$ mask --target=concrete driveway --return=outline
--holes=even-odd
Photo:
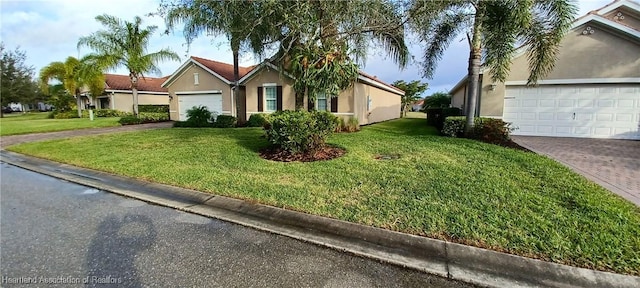
[[[596,139],[519,136],[512,136],[514,142],[539,154],[546,155],[569,167],[578,173],[595,182],[607,189],[640,206],[640,141],[626,140]]]

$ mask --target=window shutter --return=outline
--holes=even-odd
[[[283,99],[282,90],[282,86],[277,86],[276,98],[277,106],[276,110],[278,111],[282,111],[283,109]]]
[[[308,111],[310,112],[315,110],[315,102],[310,98],[312,97],[308,97]]]
[[[257,87],[258,103],[257,108],[258,106],[258,112],[263,112],[264,109],[263,108],[264,103],[263,94],[263,87]]]
[[[338,97],[332,97],[331,99],[330,97],[331,111],[331,112],[336,113],[338,112]]]

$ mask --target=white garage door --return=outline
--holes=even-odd
[[[507,87],[504,103],[503,121],[512,122],[518,129],[512,133],[516,135],[603,138],[624,139],[640,139],[640,84],[603,84],[601,85],[542,85],[538,87],[512,86]]]
[[[222,115],[222,95],[218,93],[216,94],[204,94],[182,95],[178,95],[179,111],[179,121],[187,121],[187,116],[186,111],[190,109],[195,106],[206,106],[208,110],[212,112],[216,112],[218,115]]]

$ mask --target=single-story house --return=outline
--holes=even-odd
[[[412,104],[412,111],[420,111],[421,108],[422,110],[422,105],[424,104],[424,100],[426,99],[421,99],[417,101]]]
[[[133,97],[129,75],[105,74],[105,89],[104,94],[98,96],[86,97],[85,105],[95,106],[96,109],[112,109],[127,112],[133,112]],[[138,105],[169,105],[169,94],[166,88],[162,88],[161,84],[167,80],[169,76],[160,78],[146,77],[139,79],[138,86]]]
[[[171,120],[187,120],[186,111],[194,106],[204,105],[211,111],[221,115],[229,115],[236,116],[241,121],[247,120],[250,115],[260,113],[270,113],[280,110],[295,110],[295,96],[292,78],[279,71],[277,67],[268,61],[255,66],[239,68],[240,76],[238,94],[240,100],[237,104],[232,90],[233,84],[233,65],[197,57],[191,57],[183,64],[163,83],[162,87],[168,90],[170,102],[170,114]],[[361,125],[399,118],[403,91],[361,71],[356,83],[336,97],[318,97],[314,104],[304,99],[305,110],[312,104],[318,110],[325,110],[344,117],[356,117]],[[240,109],[240,114],[236,115],[236,104]]]
[[[632,1],[623,0],[614,2],[575,20],[571,29],[562,41],[555,67],[551,73],[532,87],[525,86],[529,75],[527,56],[523,47],[518,50],[512,61],[509,75],[504,83],[493,83],[490,69],[483,69],[480,77],[479,98],[479,106],[476,112],[478,116],[500,118],[518,128],[513,135],[626,139],[640,139],[640,4]],[[466,100],[467,76],[450,90],[452,97],[452,106],[463,108]]]

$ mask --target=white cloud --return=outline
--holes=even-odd
[[[0,11],[1,27],[0,36],[8,49],[18,46],[27,52],[28,62],[38,70],[52,61],[62,61],[69,56],[79,57],[89,52],[88,49],[77,50],[76,46],[78,38],[101,29],[100,24],[94,20],[95,16],[102,14],[110,14],[129,21],[136,15],[142,17],[145,25],[159,25],[158,33],[153,39],[149,52],[169,47],[181,56],[182,62],[186,60],[187,47],[183,45],[185,42],[179,30],[171,35],[159,35],[165,28],[163,20],[158,17],[146,17],[147,13],[154,12],[158,6],[157,0],[113,0],[107,1],[61,0],[25,1],[9,0],[3,2]],[[427,93],[431,93],[452,88],[466,72],[468,52],[467,43],[455,41],[448,49],[439,63],[432,80],[423,79],[419,62],[421,58],[421,44],[414,44],[411,49],[416,61],[404,70],[400,70],[395,63],[380,53],[371,53],[364,69],[368,73],[390,82],[401,79],[408,80],[421,80],[430,84],[431,88]],[[231,52],[224,37],[213,38],[202,36],[192,43],[188,54],[232,63]],[[579,0],[580,16],[590,11],[606,5],[611,0]],[[163,76],[171,73],[182,63],[172,62],[160,63]],[[241,56],[241,65],[253,65],[259,60],[246,53]],[[124,69],[118,69],[116,73],[125,73]]]

